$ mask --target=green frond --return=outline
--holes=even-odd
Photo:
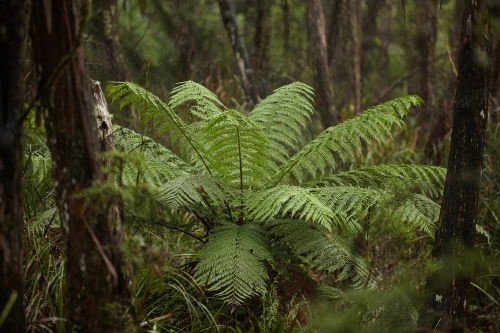
[[[331,186],[353,186],[369,188],[375,188],[390,191],[396,189],[413,189],[417,190],[423,194],[433,197],[437,197],[442,195],[446,173],[446,169],[441,167],[434,166],[403,164],[405,165],[383,165],[362,167],[328,176],[318,180],[315,184]]]
[[[214,209],[217,207],[224,207],[225,203],[237,197],[237,192],[226,184],[209,175],[195,175],[187,174],[166,182],[158,189],[157,200],[164,204],[174,212],[180,209],[187,209],[191,210],[201,208],[209,208]]]
[[[355,255],[350,242],[338,235],[330,232],[326,229],[320,226],[309,224],[300,220],[280,219],[282,220],[272,220],[264,225],[269,228],[269,233],[273,236],[281,243],[285,244],[290,247],[294,254],[302,257],[314,270],[335,273],[338,280],[350,279],[355,285],[359,286],[366,285],[369,275],[368,269],[363,261]]]
[[[347,227],[351,232],[355,233],[361,230],[358,221],[361,217],[367,213],[369,207],[377,205],[387,196],[386,192],[376,189],[356,187],[357,186],[331,186],[329,187],[314,188],[311,191],[322,203],[331,209],[336,216],[341,216],[342,218],[339,222],[338,226],[342,228]]]
[[[195,278],[201,285],[207,285],[209,290],[216,292],[216,296],[220,297],[230,304],[238,305],[252,296],[265,294],[267,287],[267,282],[269,278],[263,262],[273,263],[273,259],[268,247],[268,243],[263,232],[257,224],[249,224],[240,226],[232,223],[223,223],[212,230],[207,243],[200,252],[200,260],[195,269]]]
[[[239,184],[238,188],[253,186],[261,184],[268,179],[277,170],[277,166],[273,162],[271,153],[268,148],[268,139],[261,128],[254,123],[245,115],[234,110],[228,110],[207,120],[204,128],[200,135],[206,146],[207,156],[210,156],[209,167],[215,174],[226,182],[232,184]]]
[[[116,150],[127,154],[123,163],[122,178],[121,180],[123,184],[128,185],[135,184],[139,182],[146,182],[152,185],[159,186],[163,184],[167,181],[183,175],[197,172],[196,168],[188,164],[175,154],[165,147],[146,136],[140,134],[134,131],[117,125],[113,125]],[[136,155],[140,158],[137,160],[133,160]]]
[[[394,209],[391,207],[395,207],[392,214],[388,214],[388,218],[394,218],[397,220],[408,224],[412,227],[417,227],[421,229],[432,237],[434,237],[435,222],[438,221],[440,212],[440,205],[439,205],[427,197],[420,194],[410,193],[406,195],[402,195],[394,194],[387,209]]]
[[[299,82],[296,82],[277,89],[257,105],[249,114],[249,119],[258,124],[261,128],[265,129],[269,139],[278,144],[274,147],[282,160],[288,158],[288,149],[295,149],[297,145],[297,137],[300,137],[306,123],[314,112],[314,90],[307,85]]]
[[[290,158],[287,163],[281,166],[279,172],[272,178],[272,183],[279,183],[285,175],[291,174],[301,183],[307,174],[314,179],[319,174],[324,175],[328,168],[336,169],[337,163],[337,158],[343,161],[350,159],[355,160],[354,152],[362,150],[364,143],[370,146],[375,142],[382,143],[386,138],[391,137],[391,130],[394,125],[401,128],[405,126],[401,118],[407,115],[408,109],[414,105],[418,106],[422,101],[418,96],[406,96],[372,107],[361,114],[336,126],[327,129],[295,155]]]
[[[151,121],[159,133],[170,132],[173,142],[179,140],[179,145],[188,162],[195,165],[204,165],[208,172],[210,172],[204,158],[205,156],[203,145],[199,141],[196,134],[192,132],[189,126],[185,124],[179,116],[166,104],[153,94],[136,84],[129,82],[114,82],[115,86],[111,89],[110,94],[112,100],[121,99],[120,108],[129,105],[133,108],[139,108],[139,116],[142,121],[147,122]]]
[[[281,218],[285,217],[302,219],[308,222],[320,225],[329,230],[334,222],[338,223],[343,219],[342,215],[337,215],[326,205],[318,199],[310,189],[295,186],[281,185],[272,188],[256,191],[248,195],[245,200],[246,208],[249,214],[254,220],[264,222],[274,218]]]
[[[203,120],[211,117],[227,109],[220,101],[216,95],[203,86],[192,81],[186,81],[177,84],[172,90],[169,95],[169,99],[168,106],[172,109],[176,108],[176,107],[185,103],[195,103],[190,109],[191,113]]]

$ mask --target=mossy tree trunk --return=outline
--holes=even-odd
[[[67,265],[67,282],[66,305],[67,332],[123,332],[123,317],[119,314],[124,312],[121,306],[126,291],[120,271],[119,253],[112,234],[110,219],[112,215],[109,211],[112,206],[107,198],[103,195],[84,198],[83,193],[93,185],[101,183],[104,177],[99,168],[100,161],[96,154],[98,149],[96,121],[93,115],[93,105],[90,83],[85,66],[85,57],[82,45],[82,27],[90,8],[89,1],[78,2],[81,7],[64,0],[52,0],[51,6],[45,7],[41,1],[33,2],[32,26],[30,31],[33,45],[34,56],[39,75],[40,103],[44,117],[50,151],[52,156],[55,193],[66,247]]]
[[[0,126],[0,312],[10,309],[4,323],[0,325],[0,332],[13,333],[26,331],[24,304],[24,276],[22,266],[22,236],[23,214],[22,178],[23,168],[22,123],[24,82],[23,78],[25,58],[25,33],[27,29],[28,17],[26,7],[26,1],[22,0],[13,1],[1,0],[0,5]]]
[[[465,331],[466,294],[470,283],[471,255],[474,245],[475,227],[477,219],[479,198],[479,188],[488,112],[490,63],[491,49],[491,34],[486,19],[486,9],[482,0],[464,0],[464,9],[462,17],[461,39],[457,86],[454,108],[454,116],[449,160],[440,218],[440,224],[436,234],[433,256],[442,264],[441,268],[428,279],[429,300],[427,314],[420,317],[423,327],[456,333]]]

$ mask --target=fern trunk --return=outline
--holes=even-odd
[[[442,263],[442,267],[428,280],[428,287],[430,298],[428,306],[433,315],[422,316],[421,320],[425,327],[451,332],[461,332],[465,331],[466,296],[471,276],[470,272],[472,263],[471,254],[474,244],[475,229],[478,211],[480,176],[488,113],[489,85],[489,73],[491,49],[491,32],[485,20],[486,12],[484,1],[466,0],[462,20],[461,40],[457,88],[455,100],[452,139],[440,218],[440,225],[436,234],[433,256]]]
[[[21,243],[22,235],[23,215],[22,174],[23,170],[22,123],[21,119],[23,103],[23,81],[25,54],[25,32],[27,28],[27,18],[26,1],[2,1],[0,3],[0,138],[0,313],[7,310],[7,316],[4,323],[0,317],[0,332],[25,332],[26,328],[24,308],[24,281],[22,265],[22,248]]]

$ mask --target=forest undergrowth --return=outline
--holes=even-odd
[[[117,184],[122,186],[126,210],[125,239],[123,244],[125,275],[132,298],[134,311],[118,314],[114,320],[123,320],[124,328],[133,321],[145,331],[158,332],[410,332],[415,330],[425,279],[436,267],[431,261],[433,221],[425,229],[424,224],[401,223],[401,215],[393,215],[398,199],[403,202],[413,194],[394,184],[390,212],[382,206],[386,201],[380,198],[379,206],[357,199],[364,209],[357,209],[340,224],[327,224],[321,219],[331,218],[327,210],[319,214],[300,210],[310,204],[313,210],[323,209],[321,202],[299,202],[296,209],[282,201],[274,213],[259,211],[259,203],[251,205],[252,196],[245,192],[246,208],[240,193],[261,188],[268,200],[274,200],[266,182],[274,176],[256,177],[262,169],[245,170],[234,160],[239,172],[232,173],[208,162],[214,174],[223,175],[214,181],[205,177],[204,166],[192,157],[200,152],[185,147],[181,131],[170,135],[170,145],[166,147],[145,136],[120,127],[115,128],[117,152],[111,156]],[[27,318],[30,332],[64,332],[65,255],[58,215],[54,202],[50,154],[44,142],[44,132],[30,118],[26,124],[24,208],[25,217],[23,246]],[[500,127],[498,123],[489,125],[481,195],[480,214],[473,276],[468,305],[468,326],[475,332],[498,332],[500,314],[500,267],[491,263],[497,262],[500,254],[500,160],[496,151],[500,143]],[[377,145],[370,142],[351,143],[349,154],[339,155],[335,160],[335,173],[345,176],[330,179],[323,172],[313,174],[302,171],[290,176],[288,187],[310,186],[301,196],[313,193],[326,184],[341,184],[356,176],[355,171],[382,165],[419,165],[424,157],[414,150],[418,128],[411,119],[397,132],[391,124],[389,135]],[[199,270],[207,254],[207,244],[217,242],[217,232],[248,233],[251,255],[261,250],[250,273],[257,277],[252,289],[224,280],[224,274],[210,268],[206,271]],[[229,124],[242,131],[258,123],[258,118],[249,121],[204,93],[190,100],[190,110],[180,107],[180,115],[167,130],[185,129],[214,140],[210,129]],[[306,223],[302,232],[321,232],[312,237],[325,236],[327,241],[334,237],[336,249],[301,248],[295,243],[298,239],[279,231],[287,223]],[[282,152],[285,159],[269,164],[281,178],[280,166],[285,165],[288,153],[300,154],[301,149],[308,147],[304,139],[299,138]],[[150,106],[161,109],[161,103],[146,96],[143,104],[132,104],[144,109],[143,119],[162,126]],[[342,265],[321,266],[321,251],[332,251],[344,260]],[[168,192],[176,178],[194,174],[197,178],[182,178],[173,197]],[[188,99],[175,100],[182,92],[170,96],[169,108],[173,109]],[[269,144],[267,136],[249,137],[253,144]],[[304,104],[297,107],[307,109],[308,89],[301,92]],[[157,171],[166,166],[174,166],[172,175]],[[231,197],[234,186],[242,192]],[[215,107],[220,109],[212,114],[206,111]],[[177,160],[176,154],[184,157],[186,162]],[[206,159],[218,157],[207,152]],[[203,186],[191,179],[204,180]],[[198,120],[184,124],[184,119]],[[301,126],[300,120],[296,120],[296,129]],[[134,94],[133,87],[125,98]]]

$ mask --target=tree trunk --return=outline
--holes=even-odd
[[[258,74],[258,79],[262,82],[262,86],[266,86],[268,78],[269,60],[270,31],[271,19],[271,5],[270,0],[257,0],[256,9],[256,15],[254,39],[254,54],[252,59],[254,71]],[[261,91],[261,96],[265,97],[265,91]]]
[[[333,112],[334,105],[333,100],[333,90],[327,56],[327,45],[325,33],[325,21],[322,4],[322,0],[307,0],[307,23],[310,53],[313,61],[314,77],[314,85],[316,96],[316,107],[320,114],[323,127],[327,128],[337,123],[338,119],[337,115]]]
[[[347,0],[336,0],[332,9],[328,34],[328,46],[327,44],[328,63],[330,68],[336,68],[336,64],[340,63],[336,57],[336,49],[338,45],[342,42],[343,34],[343,25],[347,10]]]
[[[116,0],[99,0],[93,2],[95,10],[99,15],[95,25],[94,37],[98,38],[98,41],[103,43],[109,51],[111,60],[112,70],[116,77],[112,80],[123,81],[132,81],[132,76],[126,63],[120,39],[119,32],[118,19],[119,19]],[[134,128],[138,117],[129,105],[121,109],[123,113],[127,126]]]
[[[255,84],[254,74],[252,70],[246,49],[237,25],[233,8],[229,0],[220,0],[218,1],[223,23],[227,31],[240,73],[241,77],[241,84],[244,91],[249,110],[252,109],[256,104],[260,102],[261,98],[258,93]]]
[[[436,234],[433,256],[442,263],[442,267],[429,279],[427,287],[430,297],[428,306],[431,314],[421,317],[421,323],[427,328],[438,329],[448,332],[463,332],[465,328],[464,318],[465,314],[466,296],[470,281],[470,257],[474,244],[475,227],[477,219],[482,158],[485,141],[486,124],[488,116],[489,80],[491,58],[491,33],[485,19],[486,13],[483,1],[473,0],[464,0],[457,86],[454,108],[454,117],[449,160],[440,218],[440,224]]]
[[[350,13],[351,11],[350,20],[351,29],[352,45],[352,54],[354,98],[354,111],[356,115],[361,113],[362,109],[362,93],[361,70],[361,48],[362,44],[361,42],[362,38],[361,35],[362,31],[361,26],[361,7],[360,0],[350,0]]]
[[[26,1],[22,0],[13,1],[1,0],[0,5],[0,131],[0,312],[7,310],[7,316],[3,324],[0,324],[0,332],[11,333],[25,333],[26,327],[24,305],[24,277],[22,265],[23,188],[22,184],[23,162],[22,129],[22,121],[24,90],[23,78],[25,61],[25,38],[28,20],[28,13]]]
[[[95,156],[98,150],[96,121],[93,117],[93,106],[90,83],[85,66],[85,57],[82,45],[82,27],[90,8],[89,1],[81,1],[81,7],[64,0],[52,0],[51,15],[47,15],[41,1],[33,2],[31,34],[36,63],[39,75],[39,86],[42,92],[40,103],[44,114],[47,136],[53,162],[53,172],[56,200],[60,216],[62,231],[65,239],[67,263],[67,292],[66,296],[67,312],[66,332],[121,332],[123,320],[121,304],[126,291],[121,274],[119,262],[119,253],[112,236],[109,210],[111,205],[105,195],[85,195],[84,191],[104,180],[99,168],[99,159]]]
[[[428,141],[430,130],[432,123],[433,97],[432,76],[434,69],[434,52],[437,34],[437,14],[438,0],[427,0],[423,1],[417,1],[416,7],[417,11],[416,16],[417,22],[416,41],[415,39],[416,48],[419,54],[420,85],[419,94],[425,102],[424,106],[420,111],[420,126],[419,145],[422,146]]]

